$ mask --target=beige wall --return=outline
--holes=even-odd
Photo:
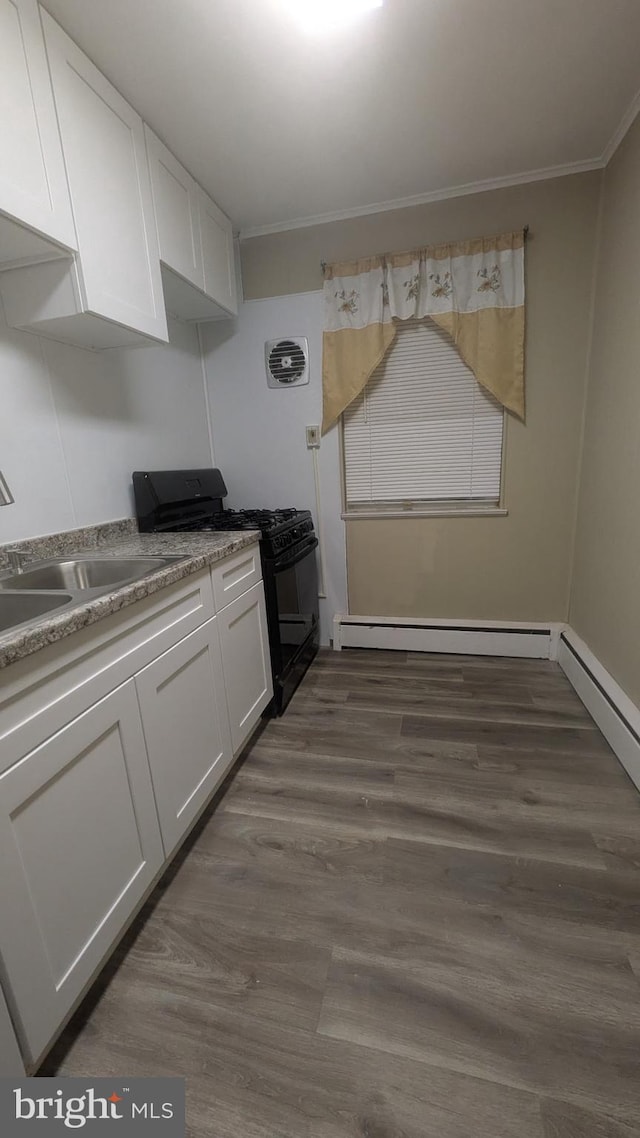
[[[590,379],[589,383],[570,619],[572,626],[636,704],[640,705],[640,122],[638,118],[605,172],[602,237],[599,256]]]
[[[506,459],[506,517],[350,521],[346,524],[350,611],[359,614],[544,621],[567,619],[574,527],[596,225],[601,175],[588,173],[251,239],[242,246],[243,283],[246,298],[289,294],[321,288],[320,262],[511,230],[530,224],[530,237],[527,247],[527,425],[508,419]]]

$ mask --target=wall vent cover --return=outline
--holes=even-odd
[[[309,383],[309,358],[308,341],[306,337],[292,337],[284,339],[274,340],[265,342],[265,358],[268,387],[275,388],[300,386]]]

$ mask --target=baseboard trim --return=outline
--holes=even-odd
[[[525,658],[556,659],[562,624],[483,621],[460,621],[439,619],[389,618],[345,615],[338,614],[333,619],[333,649],[338,650],[345,648],[372,648],[475,655],[488,655]]]
[[[571,628],[567,627],[561,633],[557,661],[635,785],[640,789],[640,710],[629,698],[588,647]]]

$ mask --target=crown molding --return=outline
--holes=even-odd
[[[601,159],[602,166],[606,166],[621,143],[635,120],[640,110],[640,89],[634,97],[625,112],[609,142],[603,152]]]
[[[599,157],[488,179],[463,184],[421,194],[293,219],[266,225],[240,229],[238,239],[242,241],[278,233],[405,208],[546,180],[602,169],[606,167],[640,112],[640,89],[631,101],[604,150]]]
[[[241,241],[263,236],[384,212],[416,206],[489,191],[601,169],[604,163],[602,158],[584,160],[460,185],[416,195],[299,218],[267,225],[241,229],[239,235]]]

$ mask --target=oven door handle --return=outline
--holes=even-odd
[[[271,566],[275,572],[289,568],[294,566],[311,552],[318,546],[318,540],[315,536],[307,542],[301,550],[299,547],[277,559],[271,562]]]

